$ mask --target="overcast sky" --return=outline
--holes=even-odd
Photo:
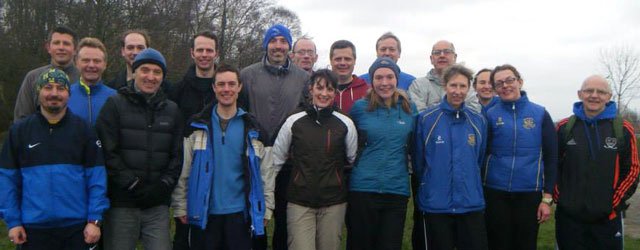
[[[319,59],[316,68],[328,67],[329,46],[336,40],[347,39],[355,44],[357,53],[355,73],[359,75],[365,73],[375,58],[375,40],[388,30],[397,35],[402,42],[402,54],[398,63],[403,72],[422,78],[432,67],[428,58],[431,47],[438,40],[449,40],[455,45],[459,63],[463,63],[475,71],[487,67],[492,68],[499,64],[510,63],[519,70],[524,80],[524,88],[528,93],[530,100],[546,107],[555,121],[571,114],[573,104],[577,99],[576,91],[584,79],[591,74],[600,73],[598,58],[600,49],[620,45],[633,46],[637,51],[640,46],[640,0],[613,0],[605,1],[583,0],[488,0],[484,1],[462,0],[397,0],[393,1],[371,0],[277,0],[277,4],[284,6],[296,13],[301,21],[302,33],[312,36],[317,45]],[[632,106],[634,111],[640,108],[636,101]]]

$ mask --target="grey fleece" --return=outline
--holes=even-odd
[[[431,69],[425,77],[416,78],[410,86],[408,92],[409,97],[416,105],[418,112],[422,112],[428,107],[439,104],[446,93],[445,92],[444,86],[440,79],[435,73],[435,69]],[[474,90],[470,85],[470,89],[465,100],[465,106],[481,114],[481,106]]]

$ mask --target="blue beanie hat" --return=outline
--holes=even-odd
[[[55,83],[63,85],[65,89],[69,90],[70,88],[70,82],[66,73],[63,71],[59,69],[55,68],[50,68],[42,73],[36,81],[36,92],[39,93],[39,92],[46,84],[51,83]]]
[[[400,70],[396,63],[390,58],[388,57],[378,57],[370,67],[368,72],[371,79],[375,78],[374,77],[374,73],[377,69],[382,68],[387,68],[391,69],[394,73],[396,77],[396,79],[398,79],[400,72]]]
[[[163,74],[163,78],[167,77],[166,76],[167,71],[165,58],[163,56],[160,52],[152,48],[148,48],[142,51],[136,56],[132,66],[132,70],[135,72],[136,69],[143,64],[148,63],[155,64],[162,68]]]
[[[284,25],[280,24],[276,24],[265,31],[265,36],[263,42],[263,49],[267,49],[269,42],[275,37],[279,36],[283,36],[287,41],[289,46],[289,50],[291,50],[292,42],[292,38],[289,29],[284,26]]]

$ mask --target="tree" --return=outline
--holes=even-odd
[[[627,46],[616,46],[610,48],[602,49],[600,53],[600,61],[604,76],[609,82],[613,91],[613,96],[614,100],[618,105],[618,114],[624,113],[632,100],[638,95],[638,90],[640,82],[640,54],[633,47]]]

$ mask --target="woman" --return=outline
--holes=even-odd
[[[356,101],[350,112],[358,130],[359,140],[359,154],[351,176],[348,211],[348,241],[349,249],[400,249],[402,244],[403,230],[408,198],[410,193],[407,167],[408,143],[411,137],[417,112],[415,105],[409,101],[405,93],[397,90],[397,83],[399,72],[399,68],[390,58],[382,57],[376,60],[369,69],[369,74],[372,78],[372,90],[362,99]]]
[[[334,73],[329,70],[323,69],[316,72],[312,75],[309,90],[313,102],[305,110],[289,116],[280,130],[273,147],[274,166],[276,174],[287,160],[291,161],[293,167],[290,181],[287,190],[287,213],[288,245],[289,249],[314,250],[336,250],[340,248],[342,227],[346,210],[347,188],[343,185],[344,181],[343,171],[345,164],[345,159],[350,165],[355,159],[357,148],[357,132],[353,123],[346,115],[334,110],[333,103],[337,88],[337,78]]]
[[[443,73],[445,96],[437,106],[432,106],[420,114],[417,120],[414,161],[414,171],[420,182],[417,194],[417,203],[420,211],[424,213],[423,221],[426,232],[425,244],[428,249],[487,249],[487,243],[484,212],[485,204],[483,194],[480,170],[486,145],[486,122],[482,115],[470,109],[464,101],[470,89],[472,72],[462,65],[454,65],[445,69]]]
[[[526,94],[522,89],[523,81],[515,67],[506,64],[495,68],[491,74],[490,79],[496,92],[500,98],[500,102],[486,112],[489,132],[487,148],[488,153],[484,171],[487,231],[490,249],[536,249],[538,226],[550,218],[552,201],[551,194],[556,181],[557,161],[557,137],[552,119],[545,108],[529,101]]]

